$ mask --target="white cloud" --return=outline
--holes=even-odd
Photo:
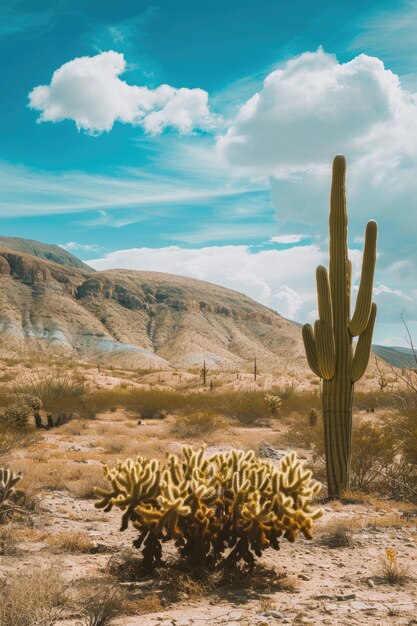
[[[305,237],[305,235],[295,234],[289,234],[285,235],[282,235],[274,236],[269,239],[269,242],[273,243],[286,244],[293,244],[301,242]]]
[[[75,121],[77,128],[95,134],[111,130],[115,122],[119,122],[142,126],[146,132],[153,134],[161,133],[167,126],[175,128],[182,133],[189,133],[196,129],[211,129],[215,120],[208,109],[208,93],[201,89],[176,88],[163,84],[154,89],[150,89],[145,86],[130,85],[118,77],[126,70],[126,63],[123,54],[112,51],[106,51],[91,57],[78,57],[64,64],[54,72],[50,84],[37,86],[29,94],[29,107],[41,112],[37,122],[56,122],[68,119]]]
[[[95,245],[91,244],[83,244],[71,241],[65,244],[59,244],[60,247],[68,251],[98,251],[100,250],[100,246]]]
[[[347,63],[339,63],[336,57],[320,49],[313,53],[308,52],[292,59],[266,77],[261,91],[253,95],[242,107],[225,135],[219,137],[217,144],[219,152],[230,164],[248,172],[287,178],[298,172],[320,172],[335,154],[364,155],[371,150],[379,152],[387,147],[404,149],[403,140],[410,151],[416,152],[415,143],[406,134],[417,127],[415,116],[417,109],[416,97],[402,90],[398,76],[385,68],[380,59],[362,54]]]

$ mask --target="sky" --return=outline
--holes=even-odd
[[[0,52],[3,58],[0,105],[0,235],[29,238],[60,245],[98,269],[118,267],[169,272],[202,279],[238,290],[296,322],[312,322],[317,316],[315,266],[328,263],[328,220],[331,161],[338,152],[346,155],[350,255],[353,263],[354,295],[359,283],[364,228],[369,218],[379,223],[378,259],[373,299],[380,305],[373,343],[407,346],[402,311],[417,342],[417,1],[353,0],[349,3],[302,0],[230,0],[208,2],[200,0],[125,0],[122,4],[100,0],[0,0]]]

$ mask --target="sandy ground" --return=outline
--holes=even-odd
[[[310,542],[299,538],[294,545],[282,541],[280,552],[266,551],[259,562],[290,581],[289,588],[269,593],[244,590],[236,585],[198,597],[183,597],[180,602],[146,615],[127,615],[112,622],[116,626],[190,626],[198,624],[240,626],[255,624],[345,624],[394,625],[417,624],[417,509],[400,503],[379,501],[365,498],[355,503],[343,504],[336,502],[324,504],[324,516],[316,525],[316,538]],[[9,572],[26,571],[59,560],[59,566],[67,580],[98,576],[106,573],[109,559],[123,548],[129,547],[136,534],[132,529],[119,533],[120,513],[116,510],[106,514],[94,508],[92,497],[78,497],[73,488],[81,480],[97,480],[104,460],[112,461],[133,452],[156,454],[178,450],[183,443],[172,438],[165,422],[150,421],[139,427],[121,412],[104,414],[84,427],[73,423],[45,433],[41,441],[24,450],[17,451],[8,459],[9,464],[32,474],[26,478],[34,481],[36,472],[44,473],[48,466],[63,477],[59,488],[47,484],[42,488],[39,507],[28,519],[16,523],[16,528],[30,527],[30,531],[9,554],[0,557],[0,577],[5,577]],[[45,535],[52,536],[66,531],[86,533],[93,544],[93,549],[81,554],[67,553],[53,554]],[[236,427],[227,433],[227,440],[242,448],[256,447],[262,441],[276,441],[280,429],[260,428],[245,429]],[[322,545],[319,539],[324,530],[343,521],[353,525],[353,540],[351,546],[333,549]],[[387,548],[394,550],[400,565],[407,569],[408,578],[402,586],[391,586],[379,580]],[[155,580],[144,585],[131,585],[137,599],[153,593],[163,598],[164,591]],[[126,450],[109,453],[105,446],[127,433]],[[213,449],[219,447],[224,434],[213,436],[209,444]],[[78,620],[66,620],[59,624],[75,626]]]

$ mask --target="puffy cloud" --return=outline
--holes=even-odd
[[[402,89],[398,76],[387,70],[379,59],[362,54],[342,65],[335,57],[320,49],[313,53],[305,53],[286,62],[283,66],[269,74],[264,81],[262,90],[254,95],[242,106],[227,132],[218,139],[217,145],[220,152],[230,164],[249,172],[287,178],[298,172],[318,172],[338,152],[354,156],[366,154],[370,150],[380,154],[388,145],[391,151],[396,147],[416,152],[415,144],[407,134],[410,122],[415,131],[417,126],[415,118],[417,104],[415,96]]]
[[[110,131],[116,121],[142,126],[146,132],[156,134],[162,132],[168,125],[183,133],[189,133],[196,129],[207,129],[213,127],[213,116],[209,113],[207,92],[201,89],[175,88],[165,84],[159,86],[155,89],[150,89],[145,86],[130,85],[118,77],[126,70],[126,63],[123,54],[112,51],[106,51],[91,57],[78,57],[64,64],[54,72],[50,84],[37,86],[29,94],[29,107],[41,112],[37,122],[57,122],[66,119],[74,120],[78,128],[93,134]]]

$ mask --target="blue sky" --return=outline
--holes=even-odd
[[[122,267],[166,271],[193,276],[235,288],[297,321],[311,321],[316,315],[314,266],[326,262],[328,197],[331,159],[338,151],[347,155],[351,253],[358,278],[365,220],[375,218],[381,227],[375,297],[380,309],[375,338],[380,343],[405,345],[400,313],[404,308],[412,330],[417,337],[416,234],[417,150],[417,2],[354,1],[347,3],[272,0],[211,2],[191,1],[132,2],[116,3],[93,1],[30,2],[7,0],[0,4],[0,43],[2,58],[2,96],[0,100],[0,227],[2,234],[31,238],[62,245],[97,268]]]

